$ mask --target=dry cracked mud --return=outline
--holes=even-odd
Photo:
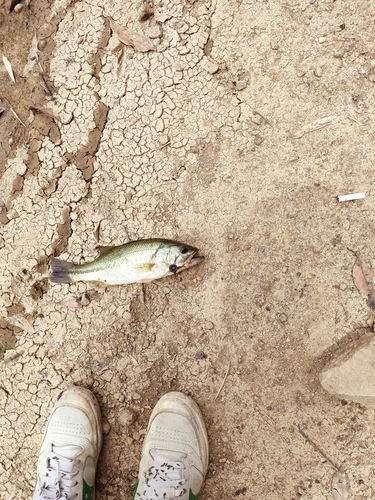
[[[0,400],[0,499],[30,498],[34,486],[36,460],[45,423],[59,394],[72,383],[90,388],[99,400],[105,424],[104,445],[97,472],[97,500],[131,497],[137,474],[142,441],[153,404],[168,390],[180,390],[196,399],[206,418],[210,442],[210,465],[201,500],[230,498],[284,500],[331,498],[332,465],[296,431],[297,424],[350,479],[353,500],[375,499],[375,411],[329,396],[318,383],[319,373],[333,350],[372,329],[375,317],[350,278],[356,251],[374,267],[375,227],[374,151],[375,7],[372,1],[318,0],[155,0],[158,16],[140,23],[141,2],[45,0],[23,1],[14,11],[2,0],[0,51],[13,65],[17,83],[12,83],[3,66],[0,72],[0,286]],[[194,245],[207,257],[203,264],[179,275],[148,284],[105,288],[92,284],[50,284],[48,262],[52,255],[79,263],[96,257],[95,246],[123,244],[128,238],[169,237]],[[157,50],[143,53],[120,44],[112,34],[108,17],[152,39]],[[39,43],[38,64],[28,78],[21,76],[34,33]],[[366,199],[339,204],[337,195],[365,191]],[[48,107],[60,120],[36,111],[35,107]],[[80,298],[82,307],[68,307]]]

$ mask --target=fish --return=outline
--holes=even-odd
[[[202,261],[203,256],[199,256],[197,248],[171,240],[154,238],[134,241],[119,246],[109,247],[100,247],[101,255],[94,261],[82,264],[76,264],[56,258],[51,258],[50,263],[51,271],[50,280],[54,283],[69,283],[79,281],[92,281],[102,283],[106,285],[117,285],[135,283],[147,283],[169,275],[176,274],[197,264]]]

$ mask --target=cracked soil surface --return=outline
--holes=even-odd
[[[201,500],[230,498],[284,500],[331,498],[332,466],[294,429],[296,424],[349,476],[353,500],[375,499],[375,456],[374,411],[330,396],[319,386],[318,374],[336,348],[372,329],[375,315],[357,291],[351,277],[355,250],[374,267],[375,225],[374,155],[375,5],[369,0],[164,0],[156,0],[157,16],[140,23],[141,2],[107,1],[32,0],[18,12],[1,1],[1,54],[10,59],[17,79],[14,85],[2,65],[0,72],[0,289],[0,499],[26,499],[32,495],[38,450],[48,416],[60,392],[73,383],[90,388],[98,398],[104,421],[104,445],[97,472],[97,500],[131,498],[137,475],[142,441],[152,407],[163,393],[176,389],[194,397],[205,415],[210,439],[210,465]],[[197,246],[205,257],[204,263],[179,275],[148,284],[106,288],[93,284],[50,284],[48,262],[53,255],[79,263],[95,258],[97,245],[119,245],[129,239],[164,237]],[[107,18],[151,38],[157,50],[143,53],[118,43]],[[39,42],[38,63],[27,78],[21,76],[35,31]],[[337,195],[365,191],[365,200],[338,204]],[[49,108],[58,118],[30,110],[36,106]]]

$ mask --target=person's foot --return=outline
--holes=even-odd
[[[95,478],[96,467],[102,443],[102,437],[101,416],[99,406],[93,394],[85,388],[73,386],[65,391],[55,405],[48,421],[40,449],[37,470],[37,480],[33,500],[55,499],[59,498],[83,500],[92,500],[94,496]]]
[[[192,500],[196,499],[205,477],[208,465],[208,440],[206,428],[201,412],[193,400],[179,392],[171,392],[164,395],[157,403],[151,415],[143,445],[138,481],[133,499],[172,499],[176,498]]]

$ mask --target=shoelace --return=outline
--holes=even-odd
[[[138,485],[137,492],[135,498],[141,500],[145,499],[149,500],[153,499],[158,500],[172,500],[180,498],[187,493],[187,489],[184,487],[186,480],[183,476],[184,465],[180,462],[176,462],[172,463],[163,463],[157,464],[151,467],[146,471],[144,481]]]
[[[79,495],[76,493],[71,493],[71,489],[78,484],[77,480],[75,479],[80,470],[79,465],[82,463],[76,459],[70,459],[52,452],[48,454],[47,463],[47,470],[46,475],[41,477],[41,484],[38,493],[40,499],[67,500],[73,500]]]

